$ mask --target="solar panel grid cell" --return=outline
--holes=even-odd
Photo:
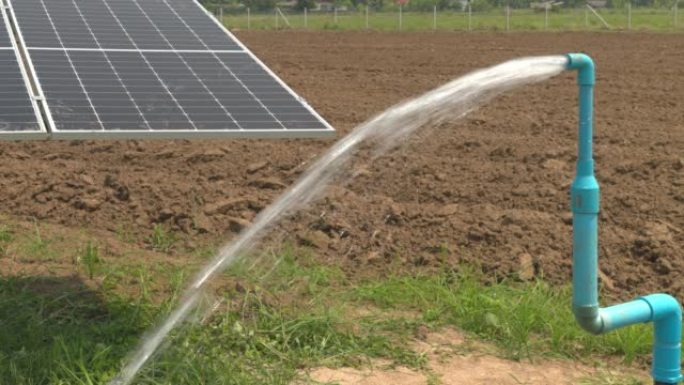
[[[6,28],[4,17],[3,15],[0,15],[0,49],[10,49],[12,46],[10,39],[9,34]],[[0,2],[0,6],[2,5]]]

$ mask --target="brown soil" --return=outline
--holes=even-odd
[[[619,298],[663,289],[683,296],[684,244],[684,66],[684,40],[677,34],[579,33],[499,33],[239,32],[239,36],[343,134],[368,117],[405,98],[416,95],[468,71],[524,55],[585,51],[593,55],[599,68],[596,108],[596,160],[603,195],[601,223],[601,267],[605,287]],[[492,277],[541,275],[555,283],[568,283],[571,265],[568,190],[573,173],[576,135],[576,89],[573,74],[564,74],[552,80],[497,99],[460,122],[429,130],[391,155],[369,165],[363,155],[357,169],[358,177],[349,185],[334,188],[326,199],[281,228],[284,240],[312,245],[323,260],[342,265],[351,274],[382,274],[390,264],[418,270],[466,261],[478,263]],[[133,234],[144,240],[155,222],[187,234],[188,247],[229,238],[303,171],[309,161],[330,146],[330,141],[301,140],[283,141],[216,141],[29,142],[0,144],[0,202],[4,213],[68,226]]]

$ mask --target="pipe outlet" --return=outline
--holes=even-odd
[[[584,85],[591,86],[595,85],[595,66],[593,60],[588,55],[581,53],[571,53],[566,55],[568,60],[567,69],[572,70],[578,70],[578,76],[577,81],[580,86]]]

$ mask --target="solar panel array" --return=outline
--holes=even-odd
[[[3,7],[0,16],[0,138],[4,136],[19,136],[33,133],[39,134],[44,132],[38,120],[37,107],[29,94],[27,83],[17,59],[17,52],[10,37],[6,13]]]
[[[39,94],[44,97],[50,130],[54,137],[177,137],[220,136],[285,137],[325,135],[335,132],[318,114],[280,80],[204,10],[198,2],[190,0],[8,0]]]

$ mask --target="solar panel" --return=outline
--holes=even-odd
[[[0,139],[16,139],[40,137],[47,135],[38,116],[39,116],[37,105],[28,92],[28,84],[18,60],[17,50],[12,40],[6,12],[0,0],[0,6],[2,10],[0,14]]]
[[[32,74],[45,99],[52,135],[59,138],[148,137],[307,137],[328,135],[334,132],[331,126],[279,79],[207,12],[197,1],[188,0],[10,0],[10,11],[15,17],[19,34],[30,58]]]

